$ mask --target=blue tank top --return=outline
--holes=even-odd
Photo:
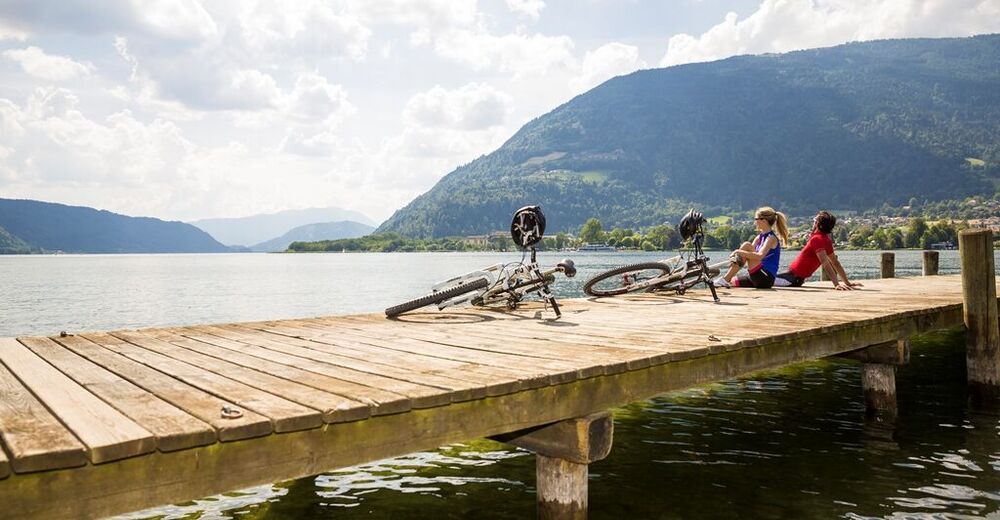
[[[773,236],[776,240],[776,245],[761,259],[761,268],[770,275],[774,277],[779,267],[781,244],[775,233],[771,231],[758,234],[758,244],[755,249],[758,253],[764,246],[769,236]]]

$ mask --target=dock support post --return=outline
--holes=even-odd
[[[895,365],[876,363],[863,363],[862,368],[862,385],[866,406],[866,414],[871,417],[875,417],[892,423],[898,415],[897,407],[895,377]]]
[[[1000,384],[1000,331],[998,331],[998,315],[993,248],[993,232],[989,229],[971,229],[961,231],[959,236],[962,276],[964,321],[967,332],[967,375],[969,384],[984,397],[997,395]]]
[[[881,252],[881,278],[895,278],[895,256],[893,252]]]
[[[939,251],[923,251],[923,264],[922,262],[923,271],[922,272],[923,276],[932,276],[938,274],[939,266]]]
[[[610,412],[605,411],[552,424],[493,437],[493,439],[526,449],[536,454],[537,517],[542,520],[582,520],[587,518],[588,496],[588,465],[606,457],[610,451],[613,437],[613,423]]]
[[[862,362],[862,385],[866,406],[866,415],[877,418],[881,421],[892,422],[898,414],[897,409],[895,377],[895,366],[908,363],[910,355],[910,341],[906,338],[874,345],[861,349],[841,354],[838,356]]]

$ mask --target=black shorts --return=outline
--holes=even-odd
[[[774,285],[774,277],[761,268],[749,274],[741,274],[738,278],[738,287],[748,287],[765,289],[770,288]]]
[[[796,276],[789,271],[785,271],[777,274],[776,277],[787,281],[789,287],[798,287],[802,286],[805,280],[802,278]]]

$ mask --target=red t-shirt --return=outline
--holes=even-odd
[[[828,234],[816,232],[811,235],[805,246],[789,266],[790,272],[795,276],[804,279],[808,278],[821,266],[821,261],[817,253],[821,250],[826,252],[827,255],[833,254],[834,248],[832,240]]]

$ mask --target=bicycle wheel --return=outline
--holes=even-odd
[[[691,287],[704,280],[710,280],[719,274],[719,270],[708,265],[703,277],[701,269],[695,269],[689,270],[685,273],[667,278],[665,282],[656,286],[656,290],[668,290],[683,291]]]
[[[649,282],[655,278],[667,276],[671,271],[668,265],[657,262],[646,262],[624,266],[601,273],[588,280],[584,286],[584,293],[593,296],[612,296],[645,289],[651,286]]]
[[[387,317],[394,317],[400,314],[433,304],[438,304],[444,301],[472,291],[484,288],[489,284],[488,280],[484,278],[480,278],[472,282],[462,284],[440,291],[435,292],[424,296],[386,309],[385,312]]]

